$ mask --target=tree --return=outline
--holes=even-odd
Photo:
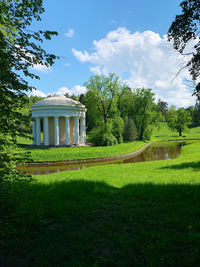
[[[151,92],[151,89],[146,89],[142,88],[144,89],[137,89],[135,93],[135,99],[133,109],[133,119],[135,123],[137,129],[138,135],[138,139],[141,140],[149,140],[152,133],[154,127],[159,125],[159,122],[161,118],[161,114],[156,110],[156,105],[154,102],[154,93]]]
[[[167,119],[168,127],[172,130],[174,130],[178,132],[180,137],[181,136],[183,132],[188,130],[188,126],[191,122],[192,119],[189,111],[188,111],[183,108],[181,108],[177,110],[172,109],[167,112]]]
[[[194,122],[196,123],[200,123],[200,102],[197,98],[194,109]]]
[[[121,90],[119,94],[118,101],[117,105],[120,112],[122,118],[125,120],[126,117],[131,118],[133,114],[133,108],[135,99],[135,95],[130,87],[125,84],[123,84],[121,88]]]
[[[39,79],[38,76],[31,72],[30,68],[37,64],[49,66],[53,64],[56,57],[55,55],[49,54],[40,46],[44,39],[50,40],[52,35],[57,35],[57,32],[49,31],[33,31],[29,28],[34,19],[38,21],[41,20],[40,16],[44,11],[42,4],[42,0],[34,0],[30,1],[22,0],[17,0],[13,1],[9,0],[0,1],[0,86],[0,157],[0,181],[11,179],[17,179],[23,176],[16,170],[16,164],[24,161],[27,156],[16,152],[17,140],[17,136],[30,137],[30,116],[28,115],[22,114],[21,109],[28,103],[28,99],[25,93],[33,88],[25,79],[27,77]]]
[[[119,93],[121,89],[121,84],[118,77],[114,74],[109,74],[108,78],[104,75],[99,75],[91,76],[88,82],[84,84],[87,88],[87,92],[85,97],[83,101],[87,109],[87,127],[90,131],[90,139],[94,144],[99,145],[112,145],[116,143],[121,143],[123,139],[122,137],[124,124],[120,116],[120,113],[118,109],[117,104]]]
[[[190,106],[185,109],[185,110],[189,112],[191,118],[191,122],[196,122],[194,121],[195,119],[195,107],[194,106]]]
[[[123,140],[126,141],[132,141],[136,140],[138,136],[137,134],[137,130],[133,119],[131,118],[125,117],[124,122],[124,127]]]
[[[200,76],[200,38],[199,40],[200,34],[200,0],[185,0],[180,3],[181,10],[181,14],[176,16],[174,21],[172,23],[168,33],[168,39],[173,40],[174,44],[174,48],[178,51],[183,55],[188,56],[187,64],[183,67],[189,67],[189,71],[193,80],[193,81],[197,81],[197,84],[193,94],[200,98],[200,84],[199,80]],[[185,49],[188,44],[192,45],[192,49],[189,53]],[[191,43],[192,39],[195,42]]]
[[[166,115],[168,108],[168,103],[163,101],[160,99],[159,99],[157,103],[157,109],[159,113],[160,111],[162,115],[166,120]]]
[[[115,74],[109,74],[109,78],[104,75],[99,75],[91,76],[89,80],[89,81],[84,84],[88,90],[87,94],[86,95],[92,104],[96,106],[96,108],[98,111],[105,124],[107,123],[108,118],[112,117],[111,113],[115,113],[117,110],[117,97],[119,93],[120,84],[119,79]]]

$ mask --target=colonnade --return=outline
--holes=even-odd
[[[44,145],[46,146],[53,145],[58,146],[62,144],[63,145],[70,145],[74,144],[76,145],[81,144],[85,144],[86,140],[85,118],[74,117],[60,116],[43,116],[41,117],[35,117],[33,118],[32,127],[33,141],[33,145],[37,145],[37,146],[41,145],[41,120],[43,120],[43,135]],[[79,130],[80,128],[80,132],[79,134]]]

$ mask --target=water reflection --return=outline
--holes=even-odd
[[[167,147],[166,143],[161,143],[163,144],[154,144],[152,145],[139,155],[128,159],[123,160],[122,164],[123,163],[132,163],[145,161],[160,160],[164,160],[176,158],[180,153],[181,145],[182,147],[183,143],[170,143]]]
[[[92,161],[82,162],[74,164],[69,165],[69,163],[58,163],[57,165],[53,164],[41,165],[43,164],[37,164],[37,166],[31,167],[26,167],[22,170],[29,174],[34,175],[40,175],[54,173],[63,171],[74,170],[79,170],[88,167],[101,165],[116,164],[121,164],[141,162],[145,161],[162,160],[166,160],[175,158],[180,154],[181,148],[184,144],[184,142],[166,142],[164,143],[157,143],[153,144],[144,151],[139,154],[140,155],[125,158],[112,161],[110,160],[104,160],[97,162]]]

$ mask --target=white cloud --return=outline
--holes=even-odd
[[[53,69],[49,66],[48,68],[46,65],[39,64],[35,64],[32,68],[37,71],[44,73],[51,72],[52,70]]]
[[[77,95],[84,94],[86,91],[86,87],[84,86],[79,85],[75,85],[74,87],[70,89],[66,87],[65,86],[58,89],[57,92],[53,93],[56,94],[63,95],[67,93],[70,95],[74,94]]]
[[[136,88],[140,87],[151,88],[156,95],[156,99],[160,98],[170,104],[174,104],[177,106],[186,106],[194,104],[194,99],[191,95],[192,93],[184,83],[184,79],[190,79],[189,72],[185,69],[176,77],[177,74],[181,67],[185,65],[188,59],[189,58],[181,56],[178,52],[173,49],[173,45],[167,41],[167,36],[162,37],[158,34],[151,31],[139,32],[132,33],[125,28],[119,28],[108,33],[106,37],[98,41],[93,41],[93,51],[90,53],[86,51],[79,51],[72,49],[74,56],[81,62],[88,62],[91,64],[90,69],[94,74],[109,74],[110,72],[115,73],[124,81],[128,83],[132,88]]]
[[[45,97],[46,97],[46,93],[45,95],[42,91],[36,89],[32,89],[32,92],[31,90],[30,95],[34,96]]]
[[[72,28],[69,28],[68,32],[63,35],[66,37],[72,38],[73,37],[75,32],[74,31]]]

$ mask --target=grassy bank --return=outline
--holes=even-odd
[[[145,145],[145,143],[141,141],[136,141],[129,143],[125,143],[109,147],[61,147],[57,148],[53,147],[47,148],[28,148],[24,149],[31,152],[31,155],[34,161],[54,161],[65,160],[82,159],[89,158],[106,157],[110,156],[123,154],[132,152],[136,151],[141,148]]]
[[[75,147],[67,148],[63,147],[55,148],[57,147],[45,148],[24,148],[25,151],[31,152],[32,157],[34,161],[54,161],[65,160],[82,159],[89,158],[106,157],[115,155],[119,155],[133,152],[139,149],[145,145],[145,143],[141,141],[137,141],[129,143],[125,143],[110,147]],[[171,140],[194,139],[200,138],[200,127],[191,128],[188,133],[183,135],[183,137],[179,137],[178,133],[170,131],[167,126],[166,123],[162,123],[159,130],[155,129],[152,136],[151,141]],[[20,144],[26,144],[30,143],[30,140],[25,140],[21,138],[19,141]]]
[[[36,177],[37,181],[23,186],[13,185],[14,191],[19,194],[9,207],[12,214],[4,229],[2,243],[4,249],[0,249],[0,265],[13,266],[199,266],[200,262],[200,181],[200,142],[189,142],[182,149],[181,155],[176,159],[164,161],[145,162],[132,164],[103,166]]]
[[[196,127],[191,126],[191,127],[188,131],[188,132],[183,133],[183,136],[179,136],[178,132],[172,131],[167,127],[167,123],[161,123],[159,129],[155,129],[152,136],[151,141],[169,140],[174,140],[191,139],[199,139],[200,137],[200,126],[196,126]]]

